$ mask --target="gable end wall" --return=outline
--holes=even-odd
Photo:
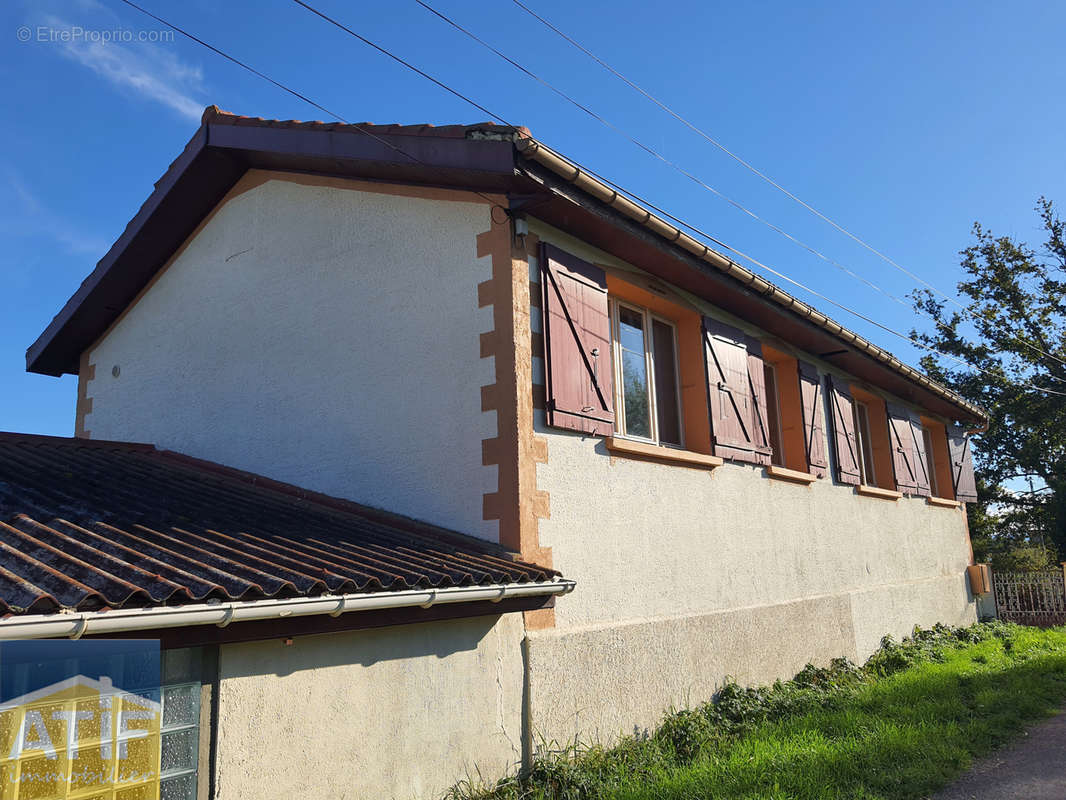
[[[479,285],[492,278],[492,258],[478,249],[478,236],[493,228],[490,204],[470,193],[250,170],[119,319],[82,357],[77,428],[80,436],[146,442],[497,541],[499,520],[484,517],[482,496],[499,491],[497,465],[482,462],[482,441],[498,437],[496,410],[482,407],[482,387],[496,383],[494,357],[482,357],[482,336],[495,328],[492,307],[479,303]]]

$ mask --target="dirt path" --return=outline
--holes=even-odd
[[[932,800],[1066,800],[1066,712],[1060,714],[1031,728],[1014,743],[979,761],[953,785],[933,796]]]

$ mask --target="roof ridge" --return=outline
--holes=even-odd
[[[39,434],[11,431],[0,431],[0,442],[11,442],[31,444],[55,444],[97,447],[145,452],[157,451],[156,445],[150,443],[100,439],[89,439],[81,437],[66,437],[54,435]]]

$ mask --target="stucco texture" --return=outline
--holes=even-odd
[[[918,497],[894,501],[856,495],[853,489],[821,480],[808,487],[765,477],[762,468],[728,464],[710,471],[611,456],[601,440],[542,429],[549,442],[549,461],[538,468],[538,486],[551,495],[551,518],[540,522],[540,539],[581,588],[558,605],[555,616],[560,627],[781,604],[808,597],[860,593],[886,609],[883,633],[900,631],[888,609],[905,606],[886,599],[909,588],[929,599],[924,583],[941,578],[954,582],[960,589],[960,603],[926,610],[917,618],[901,621],[909,626],[942,609],[951,623],[973,609],[962,583],[969,556],[962,510],[931,507]],[[916,599],[909,614],[923,608]]]
[[[530,708],[534,735],[549,739],[608,738],[636,727],[654,727],[667,707],[707,700],[728,676],[746,684],[790,677],[807,662],[824,663],[837,656],[865,660],[885,634],[906,636],[915,624],[969,624],[977,617],[964,575],[970,555],[964,510],[931,506],[921,498],[886,499],[861,495],[826,478],[807,485],[771,478],[762,467],[729,463],[711,470],[609,454],[602,439],[547,427],[544,412],[535,414],[535,432],[547,441],[547,462],[538,465],[537,489],[550,497],[550,518],[539,521],[539,545],[551,548],[555,564],[577,583],[577,590],[556,604],[554,629],[529,633]],[[641,277],[633,267],[540,223],[531,227],[538,236],[588,261]],[[759,335],[757,330],[687,295],[680,301]],[[534,380],[542,380],[544,363],[533,360]],[[833,366],[796,352],[846,380]],[[773,345],[791,353],[786,342]],[[533,262],[531,280],[540,277]]]
[[[464,775],[492,780],[515,768],[522,756],[523,626],[519,613],[319,636],[299,637],[286,647],[282,639],[221,647],[216,776],[218,800],[272,800],[276,798],[319,797],[335,800],[412,800],[437,797]]]
[[[404,195],[400,188],[336,180],[320,180],[253,171],[248,173],[145,293],[87,354],[95,375],[84,390],[92,405],[83,422],[93,438],[144,441],[495,540],[498,525],[482,519],[482,494],[497,490],[497,467],[482,465],[481,440],[496,435],[496,413],[481,411],[480,387],[495,382],[493,359],[480,357],[480,335],[493,329],[492,309],[478,307],[477,285],[491,276],[490,258],[477,258],[476,236],[491,227],[489,206],[471,194],[436,190]]]
[[[544,430],[549,442],[549,461],[541,467],[539,486],[551,492],[551,520],[541,520],[540,539],[579,587],[556,605],[554,630],[529,633],[530,717],[535,738],[566,740],[575,737],[608,741],[620,733],[655,726],[665,709],[708,700],[728,677],[749,685],[790,677],[808,662],[823,664],[841,655],[861,662],[887,633],[902,638],[917,624],[969,624],[976,616],[965,578],[968,550],[962,510],[929,507],[922,499],[887,500],[856,496],[851,488],[820,481],[809,487],[766,478],[761,469],[728,464],[710,471],[609,456],[599,440]],[[579,485],[571,481],[576,469],[584,477]]]
[[[790,676],[820,654],[853,655],[854,642],[848,598],[839,596],[809,599],[785,604],[707,614],[668,617],[576,628],[562,628],[528,632],[529,693],[531,728],[534,745],[572,742],[610,742],[620,735],[654,729],[667,709],[688,707],[710,699],[728,677],[744,685],[767,684],[784,675]]]

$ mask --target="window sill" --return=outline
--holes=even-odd
[[[697,468],[711,469],[720,466],[724,463],[722,459],[717,457],[685,450],[676,449],[628,440],[615,437],[608,437],[604,440],[608,451],[614,455],[629,457],[643,458]]]
[[[856,493],[860,495],[879,498],[894,501],[896,501],[902,498],[902,493],[897,491],[884,489],[883,488],[864,485],[856,486]]]
[[[770,465],[766,467],[766,472],[769,477],[785,481],[807,485],[813,483],[818,480],[815,475],[805,472],[790,469],[775,465]]]
[[[926,503],[935,506],[949,508],[958,508],[962,505],[959,501],[931,496],[926,498]]]

